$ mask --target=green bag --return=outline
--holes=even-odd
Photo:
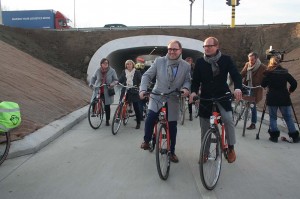
[[[4,101],[0,103],[0,133],[3,132],[7,132],[14,128],[18,127],[19,126],[21,122],[21,118],[20,109],[18,104],[14,102],[13,102]]]

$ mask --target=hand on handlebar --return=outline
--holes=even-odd
[[[190,104],[194,102],[194,97],[198,95],[194,92],[190,94],[189,98],[189,102]]]
[[[234,92],[234,96],[237,101],[241,100],[242,98],[242,91],[239,89],[235,89]]]
[[[139,94],[141,100],[145,99],[146,95],[145,97],[146,91],[141,91]]]
[[[189,90],[185,88],[183,88],[182,90],[181,88],[182,95],[183,97],[187,97],[189,94]]]

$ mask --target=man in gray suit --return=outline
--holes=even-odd
[[[180,42],[176,40],[171,40],[167,46],[168,50],[167,56],[156,58],[152,66],[143,74],[140,87],[140,98],[144,100],[144,95],[151,80],[156,76],[156,81],[152,92],[159,93],[170,93],[171,91],[178,90],[182,91],[182,96],[187,97],[189,93],[191,83],[190,70],[190,66],[187,62],[182,59],[182,46]],[[177,130],[177,121],[179,117],[179,97],[171,94],[168,98],[156,95],[151,94],[148,108],[149,112],[147,118],[145,122],[145,128],[144,141],[140,147],[145,150],[149,149],[149,142],[152,136],[155,123],[158,117],[159,111],[162,106],[163,101],[167,102],[168,112],[168,119],[170,135],[171,144],[170,148],[171,152],[170,161],[177,163],[179,158],[175,154],[175,150]]]

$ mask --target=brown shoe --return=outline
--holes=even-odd
[[[174,163],[178,163],[179,162],[178,158],[175,154],[171,154],[170,157],[170,161]]]
[[[252,124],[248,127],[247,128],[248,130],[252,130],[257,128],[256,127],[255,124]]]
[[[236,155],[234,149],[228,149],[228,160],[227,158],[228,162],[229,163],[233,163],[236,159]]]
[[[150,149],[149,143],[145,142],[144,141],[141,145],[141,149],[148,150]]]

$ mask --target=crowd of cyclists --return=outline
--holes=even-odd
[[[109,65],[109,59],[103,58],[100,62],[100,66],[93,75],[90,82],[90,87],[98,88],[102,83],[110,86],[100,88],[104,90],[101,97],[105,100],[106,125],[110,126],[110,106],[114,99],[114,95],[109,95],[108,90],[121,83],[122,85],[136,87],[129,90],[126,97],[128,101],[132,105],[135,115],[136,125],[136,129],[141,129],[141,122],[145,119],[144,136],[141,148],[145,150],[149,149],[149,144],[153,131],[154,124],[157,119],[162,103],[157,103],[157,96],[153,96],[148,99],[145,99],[145,94],[151,85],[152,92],[163,93],[168,93],[175,90],[181,91],[181,95],[189,98],[189,119],[193,121],[192,108],[193,99],[197,94],[202,98],[223,97],[225,93],[232,92],[235,100],[242,100],[242,83],[251,86],[255,86],[260,85],[268,90],[267,100],[267,104],[269,108],[270,116],[269,140],[273,142],[277,142],[279,134],[277,126],[277,108],[281,111],[286,122],[289,131],[289,135],[295,143],[299,141],[299,132],[295,128],[292,118],[291,103],[290,94],[296,90],[297,82],[280,64],[280,57],[272,56],[267,66],[263,65],[260,61],[257,53],[251,52],[248,56],[248,61],[241,72],[239,72],[231,57],[222,53],[219,47],[219,42],[217,38],[213,37],[209,37],[204,40],[204,56],[198,59],[194,63],[192,57],[187,56],[183,60],[182,47],[180,42],[176,40],[170,41],[167,46],[167,54],[162,57],[157,57],[150,67],[146,68],[142,60],[137,58],[137,64],[132,60],[127,60],[124,64],[124,69],[118,79],[115,69]],[[236,142],[235,133],[235,126],[233,121],[231,101],[227,100],[219,103],[217,105],[222,117],[228,137],[229,152],[228,153],[228,162],[231,163],[236,160],[236,156],[234,146]],[[171,97],[164,99],[169,110],[168,121],[170,130],[171,148],[171,156],[170,160],[175,163],[180,161],[175,153],[179,104],[178,97]],[[199,113],[201,133],[202,138],[209,127],[209,115],[211,112],[211,105],[204,101],[200,101]],[[252,109],[252,114],[251,125],[246,129],[253,130],[257,121],[256,105]],[[262,99],[262,87],[252,93],[257,98],[256,103]],[[148,114],[146,118],[143,114],[143,107],[146,105],[145,100],[148,100]],[[232,90],[228,84],[228,78],[229,74],[234,85]],[[92,101],[98,91],[94,89]],[[124,94],[124,89],[122,89],[120,100]],[[287,83],[291,84],[288,89]]]

